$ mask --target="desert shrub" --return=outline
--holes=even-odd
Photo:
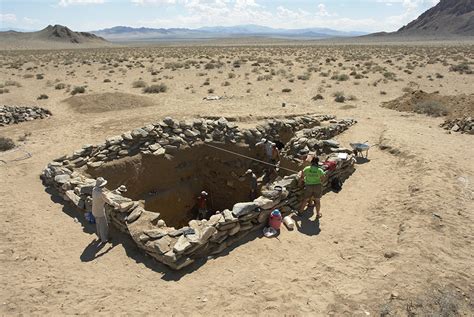
[[[50,98],[49,97],[49,96],[45,94],[41,94],[41,95],[37,97],[37,100],[42,100]]]
[[[143,92],[146,93],[163,93],[167,91],[167,87],[164,83],[160,83],[162,84],[153,85],[143,88]]]
[[[64,89],[66,86],[64,83],[59,83],[55,85],[55,89],[58,90]]]
[[[441,74],[439,73],[438,73],[435,74],[436,78],[441,79],[445,77]]]
[[[36,79],[40,80],[44,79],[44,75],[42,74],[36,74]]]
[[[435,117],[446,116],[449,112],[442,104],[437,101],[426,101],[418,103],[414,106],[414,110],[416,113],[423,114],[427,114],[427,115]]]
[[[222,86],[230,86],[231,85],[230,82],[226,81],[222,83]]]
[[[270,74],[264,74],[266,75],[261,75],[257,77],[257,81],[263,81],[263,80],[267,81],[272,80],[273,76]]]
[[[35,76],[32,74],[26,74],[22,77],[26,79],[32,78]]]
[[[330,78],[333,80],[341,81],[345,81],[349,80],[349,76],[346,74],[341,74],[339,75],[334,75]]]
[[[283,91],[281,92],[288,93],[292,91],[293,90],[289,88],[285,88],[281,90]]]
[[[4,86],[12,86],[21,87],[21,84],[19,82],[11,80],[7,80],[6,82],[5,80]]]
[[[135,88],[142,88],[147,87],[147,85],[145,81],[141,80],[137,80],[132,83],[132,87]]]
[[[102,81],[105,83],[110,83],[111,81],[111,80],[107,78]]]
[[[471,74],[472,72],[469,65],[466,63],[459,63],[461,64],[453,65],[450,67],[450,71],[458,72],[458,73],[462,74],[464,73]]]
[[[207,63],[204,67],[204,69],[209,70],[213,69],[215,68],[215,64],[211,63]]]
[[[71,95],[75,95],[80,93],[84,93],[85,91],[85,87],[83,86],[77,86],[71,91]]]
[[[305,73],[307,74],[299,75],[297,77],[298,80],[302,80],[305,81],[310,79],[311,75],[309,73]]]
[[[215,90],[212,88],[210,88],[210,90],[209,88],[207,92],[210,94],[214,93]]]
[[[380,94],[383,95],[387,95],[387,92],[385,91],[380,91]]]
[[[229,73],[228,74],[228,78],[231,79],[236,77],[236,74],[231,72]]]
[[[345,93],[338,91],[340,92],[336,92],[332,95],[335,97],[335,101],[339,103],[341,103],[345,102],[346,98],[344,94]]]
[[[314,101],[319,100],[321,100],[325,98],[320,94],[318,94],[312,97],[313,102]]]
[[[6,137],[0,136],[0,151],[6,151],[14,148],[15,146],[15,145],[12,139]]]
[[[18,141],[21,142],[22,142],[26,141],[28,137],[32,135],[32,133],[31,132],[27,132],[22,136],[18,137]]]
[[[393,80],[397,77],[396,76],[395,73],[391,72],[385,72],[383,75],[386,79]]]
[[[7,88],[0,88],[0,94],[9,93],[9,89]]]

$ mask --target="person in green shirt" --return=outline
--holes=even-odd
[[[321,205],[320,200],[322,196],[322,182],[325,180],[326,174],[319,166],[319,159],[316,155],[311,161],[311,165],[304,168],[300,173],[300,180],[304,182],[304,191],[303,200],[300,209],[300,214],[303,213],[308,202],[312,199],[314,199],[317,213],[317,218],[321,218],[322,216],[320,209],[321,209]]]

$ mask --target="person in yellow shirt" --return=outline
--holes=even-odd
[[[300,209],[300,214],[304,212],[307,204],[311,199],[314,199],[317,213],[317,219],[321,218],[322,216],[320,209],[321,209],[321,205],[320,200],[322,196],[322,182],[325,180],[326,174],[323,169],[319,168],[319,159],[316,155],[311,161],[311,165],[304,168],[300,173],[300,180],[304,182],[304,193],[302,203]]]

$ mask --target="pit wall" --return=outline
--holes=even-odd
[[[100,175],[98,171],[106,163],[122,158],[131,158],[138,154],[155,156],[173,160],[178,151],[204,143],[225,144],[239,144],[251,147],[263,137],[281,139],[280,131],[290,131],[294,132],[307,128],[313,128],[320,125],[322,121],[334,120],[333,116],[307,116],[285,120],[274,120],[250,130],[241,130],[224,119],[215,120],[197,119],[190,122],[178,122],[166,117],[162,122],[141,128],[107,139],[105,143],[97,145],[86,145],[72,155],[62,157],[49,164],[43,171],[41,177],[45,185],[53,188],[65,201],[69,201],[82,211],[91,211],[91,192],[96,180],[85,175]],[[111,222],[120,230],[130,235],[138,247],[159,261],[177,270],[189,265],[199,258],[220,253],[227,247],[240,240],[254,230],[261,230],[267,223],[269,213],[275,208],[279,208],[285,215],[298,208],[301,200],[302,188],[298,186],[297,175],[289,175],[262,189],[262,195],[253,201],[235,204],[231,210],[226,209],[214,215],[208,220],[190,220],[188,225],[179,229],[167,226],[159,213],[145,210],[142,202],[124,196],[113,190],[108,196],[119,205],[119,209],[107,205],[106,211]],[[351,154],[342,159],[337,152],[327,155],[326,159],[337,162],[337,169],[329,174],[330,179],[336,175],[343,180],[354,171],[354,159]],[[356,122],[352,120],[340,120],[322,128],[319,132],[322,138],[334,137],[335,131],[343,131]],[[292,159],[291,155],[287,152],[286,157]],[[289,133],[285,138],[290,139]]]
[[[238,176],[243,175],[248,168],[252,169],[257,175],[261,175],[261,164],[251,160],[223,151],[208,147],[203,143],[196,142],[193,146],[181,150],[174,156],[157,156],[150,154],[140,154],[135,156],[118,159],[104,164],[100,167],[95,169],[87,169],[87,173],[93,177],[101,176],[108,180],[109,187],[114,189],[124,184],[128,190],[124,195],[133,200],[144,200],[145,209],[155,212],[159,212],[168,225],[178,227],[186,226],[188,221],[196,217],[195,211],[196,197],[203,189],[210,194],[208,206],[212,210],[223,210],[231,207],[237,202],[249,200],[250,186],[249,182],[240,182]],[[257,151],[246,144],[224,144],[208,143],[221,149],[249,157],[258,158]]]

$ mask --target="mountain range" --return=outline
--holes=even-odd
[[[425,12],[416,19],[400,29],[395,33],[398,35],[433,35],[440,36],[447,35],[470,36],[474,36],[474,0],[441,0],[437,5]]]
[[[111,41],[145,40],[174,39],[196,39],[236,37],[256,37],[295,38],[319,38],[342,37],[352,37],[367,34],[362,32],[346,32],[323,28],[289,29],[279,29],[256,25],[239,25],[235,26],[226,26],[204,27],[195,29],[181,28],[135,28],[124,26],[118,26],[89,32]]]
[[[96,35],[86,32],[75,32],[64,26],[58,25],[48,25],[47,27],[39,31],[31,32],[19,32],[11,30],[10,31],[0,32],[0,48],[5,49],[54,48],[94,47],[111,45],[106,40]]]

